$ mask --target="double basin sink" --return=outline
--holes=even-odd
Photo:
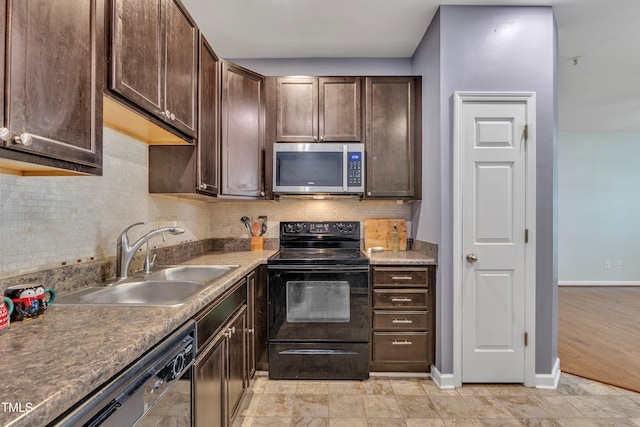
[[[215,280],[238,268],[238,265],[180,265],[178,266],[167,266],[147,274],[126,279],[106,286],[90,287],[62,296],[56,300],[56,304],[79,305],[115,305],[138,306],[180,306],[188,301]]]

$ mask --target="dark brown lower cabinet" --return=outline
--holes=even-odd
[[[195,408],[194,415],[194,425],[198,427],[208,426],[215,427],[222,427],[225,425],[224,392],[225,377],[226,347],[226,337],[223,334],[214,341],[209,346],[203,356],[199,358],[194,367],[194,404]]]
[[[212,426],[218,426],[222,427],[231,425],[231,421],[235,414],[247,385],[245,362],[246,349],[245,345],[246,317],[246,305],[234,316],[198,358],[194,368],[194,412],[195,418],[194,423],[195,427]]]
[[[198,349],[193,371],[193,401],[194,427],[227,427],[231,425],[248,384],[246,363],[247,359],[247,290],[246,281],[244,278],[219,301],[196,316]]]
[[[372,313],[371,356],[370,367],[371,371],[416,372],[429,372],[435,356],[434,315],[435,301],[434,294],[435,266],[372,266]]]

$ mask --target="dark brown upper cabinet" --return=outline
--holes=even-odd
[[[219,194],[220,163],[219,107],[220,101],[220,60],[202,34],[200,38],[198,101],[198,137],[195,146],[191,144],[171,145],[149,145],[149,192],[188,198],[201,199],[208,199]]]
[[[368,198],[411,199],[417,196],[421,180],[421,152],[419,143],[421,139],[421,103],[416,99],[417,87],[419,87],[419,78],[407,77],[367,77],[365,93],[366,99],[365,105],[367,174],[365,194]]]
[[[194,21],[179,0],[113,0],[111,23],[112,31],[111,40],[110,89],[123,97],[158,121],[180,131],[191,138],[196,136],[197,108],[198,48],[198,29]]]
[[[198,191],[212,195],[217,195],[219,191],[220,149],[219,115],[220,93],[220,60],[204,37],[201,35],[200,48],[199,103],[198,148]]]
[[[361,141],[362,126],[361,109],[361,93],[362,79],[358,77],[280,77],[277,81],[277,142],[329,142],[342,141],[357,142]]]
[[[264,152],[265,130],[264,118],[265,114],[264,77],[256,73],[226,61],[222,61],[222,71],[221,134],[221,153],[222,157],[221,168],[222,173],[221,194],[228,196],[236,196],[256,198],[264,196]]]
[[[1,0],[0,5],[0,20],[2,24],[0,57],[2,61],[0,78],[4,84],[0,91],[4,113],[0,115],[0,169],[10,169],[24,175],[35,174],[46,175],[69,174],[102,174],[102,98],[104,75],[104,39],[105,5],[103,0],[78,1],[74,0]]]

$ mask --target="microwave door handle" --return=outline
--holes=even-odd
[[[342,178],[343,185],[343,189],[344,193],[349,191],[348,184],[348,175],[349,171],[348,156],[348,146],[347,144],[343,144],[343,180]]]

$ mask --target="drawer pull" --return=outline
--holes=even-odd
[[[412,320],[408,319],[393,319],[392,323],[397,324],[412,324],[413,322]]]
[[[405,340],[402,341],[394,340],[392,341],[392,345],[412,345],[413,343],[411,341]]]
[[[412,276],[408,276],[404,275],[406,276],[392,276],[392,280],[411,280],[413,279]]]
[[[392,302],[412,302],[412,300],[411,298],[401,297],[396,297],[391,299]]]

